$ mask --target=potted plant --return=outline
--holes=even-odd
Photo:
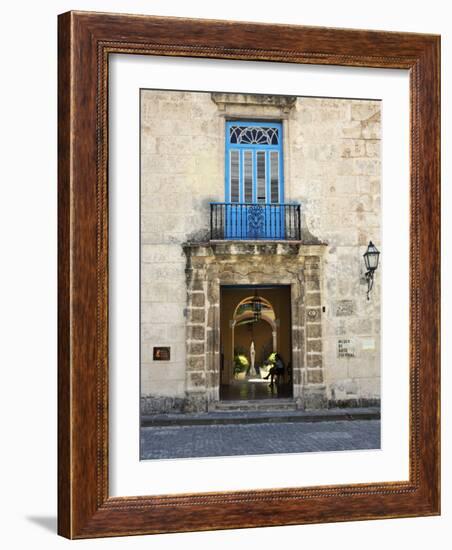
[[[246,356],[242,353],[236,353],[234,357],[233,375],[236,380],[244,380],[246,377],[246,373],[249,366],[249,362]]]

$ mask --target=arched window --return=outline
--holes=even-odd
[[[247,323],[255,322],[254,311],[253,307],[254,305],[255,296],[251,296],[242,300],[237,306],[234,312],[233,319],[236,326]],[[261,304],[260,317],[264,317],[270,324],[274,324],[275,320],[275,313],[273,307],[269,301],[262,297],[258,297]]]

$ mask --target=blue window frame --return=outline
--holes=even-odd
[[[254,233],[256,238],[284,239],[284,193],[283,170],[282,124],[278,122],[260,121],[226,121],[226,163],[225,202],[228,203],[226,215],[226,237],[252,238]]]
[[[267,204],[284,203],[284,198],[282,144],[282,124],[277,122],[243,121],[227,121],[226,126],[226,178],[225,201],[233,203],[262,203]]]

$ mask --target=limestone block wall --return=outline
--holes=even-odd
[[[141,353],[141,395],[153,397],[144,403],[142,407],[166,407],[160,398],[169,397],[168,403],[173,403],[175,398],[183,398],[185,390],[186,337],[184,312],[186,307],[185,258],[181,245],[188,240],[205,239],[209,228],[210,202],[222,200],[224,187],[224,151],[223,120],[217,116],[217,108],[207,93],[195,93],[143,90],[141,94]],[[153,346],[171,346],[171,361],[152,361]]]
[[[215,102],[210,93],[175,92],[144,90],[141,96],[141,298],[142,302],[141,315],[141,393],[145,398],[143,408],[161,407],[161,399],[170,398],[170,403],[183,398],[186,387],[186,259],[181,246],[184,242],[206,240],[209,228],[209,203],[224,200],[224,122],[229,117],[282,120],[284,133],[283,153],[286,201],[301,202],[306,229],[319,240],[328,244],[322,262],[322,304],[318,306],[322,329],[317,343],[314,330],[310,334],[310,347],[323,355],[323,379],[330,404],[378,399],[380,394],[379,360],[380,350],[380,293],[381,267],[377,273],[371,300],[367,302],[362,255],[370,239],[381,249],[380,226],[380,102],[315,98],[299,98],[273,105],[265,99],[262,103],[239,101],[234,105],[232,95]],[[152,361],[152,346],[171,346],[171,361]]]
[[[369,402],[380,397],[380,285],[384,253],[376,277],[371,299],[367,302],[363,255],[371,239],[381,251],[380,214],[380,118],[381,102],[314,98],[299,98],[287,121],[286,158],[286,189],[291,199],[301,203],[309,231],[328,245],[323,262],[323,284],[322,339],[325,382],[330,405],[343,402]]]

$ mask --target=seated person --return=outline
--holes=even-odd
[[[275,376],[282,375],[284,372],[284,364],[281,357],[279,353],[275,353],[275,361],[274,365],[270,370],[268,374],[263,378],[266,379],[271,378],[270,386],[273,386]]]

